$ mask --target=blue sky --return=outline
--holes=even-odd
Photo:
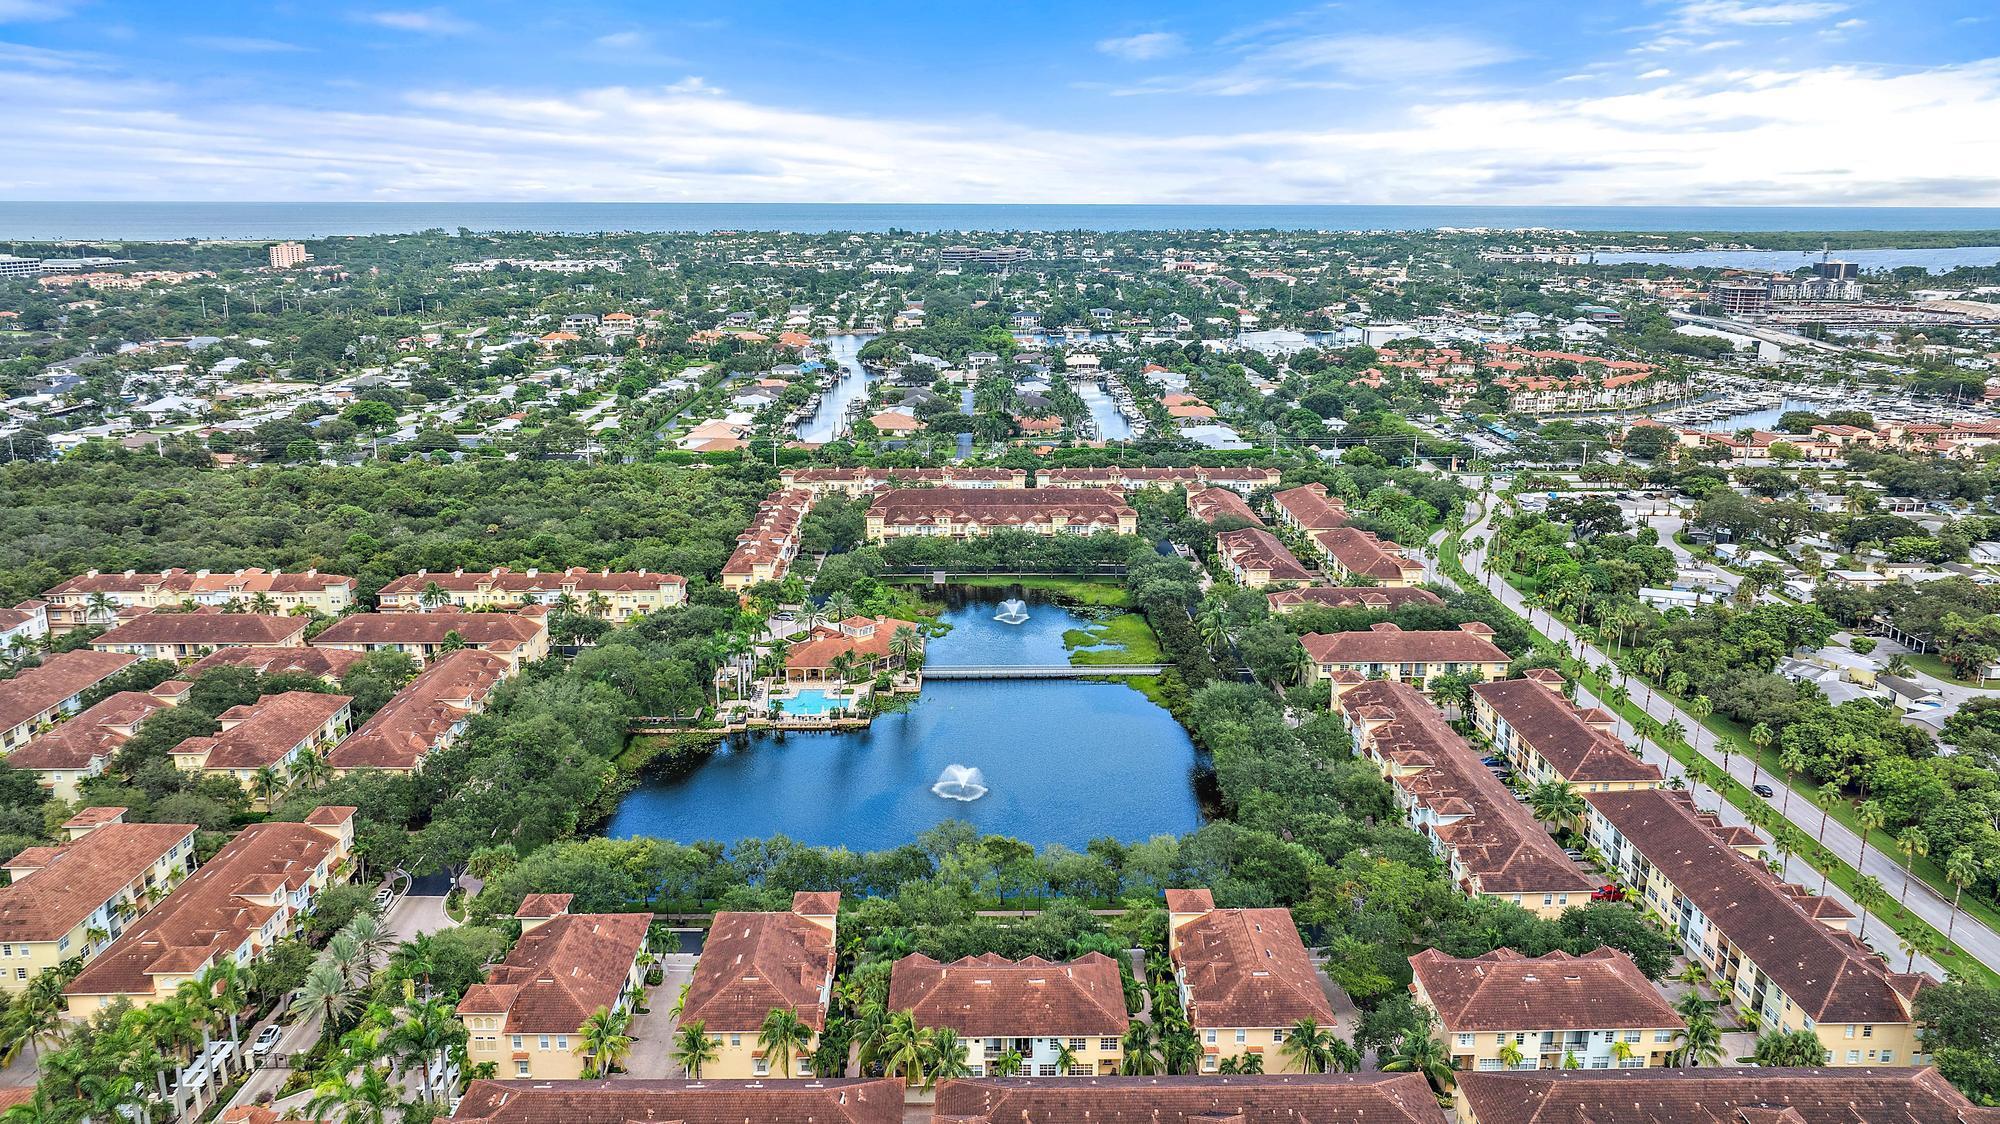
[[[2000,7],[1992,0],[1660,0],[1650,3],[1098,3],[352,3],[0,0],[0,199],[510,200],[2000,205]]]

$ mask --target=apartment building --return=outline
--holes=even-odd
[[[1557,951],[1531,958],[1506,947],[1472,958],[1455,958],[1431,948],[1409,958],[1414,977],[1409,989],[1415,1002],[1438,1013],[1440,1034],[1458,1071],[1630,1069],[1665,1065],[1685,1022],[1623,952],[1603,947],[1579,956]]]
[[[546,657],[551,649],[546,607],[535,606],[516,612],[393,612],[350,615],[332,624],[312,640],[313,646],[364,653],[381,650],[400,650],[424,666],[447,652],[469,647],[504,660],[512,671]]]
[[[260,697],[255,703],[233,706],[218,716],[219,730],[213,735],[187,738],[171,751],[175,767],[200,776],[231,778],[254,796],[253,806],[264,807],[264,797],[257,795],[259,771],[269,769],[288,780],[299,757],[329,750],[346,734],[351,720],[351,696],[310,692],[287,692]]]
[[[0,680],[0,751],[11,753],[55,722],[82,709],[82,695],[137,661],[131,654],[78,650],[58,653],[6,680]]]
[[[1280,524],[1301,534],[1308,535],[1345,526],[1348,520],[1344,499],[1331,495],[1324,484],[1316,482],[1276,493],[1272,498],[1273,509]]]
[[[49,635],[50,630],[46,602],[36,599],[28,599],[10,608],[0,608],[0,651],[16,652],[24,646],[36,643]]]
[[[1767,1031],[1813,1030],[1829,1052],[1829,1066],[1922,1065],[1914,1008],[1917,993],[1937,982],[1927,974],[1899,972],[1849,931],[1850,911],[1779,880],[1758,859],[1762,841],[1751,830],[1726,828],[1717,817],[1696,812],[1691,795],[1663,788],[1586,794],[1588,837],[1649,909],[1658,913],[1688,956],[1707,970],[1720,992],[1742,1009],[1758,1012]]]
[[[1258,527],[1247,527],[1218,534],[1215,538],[1216,558],[1238,583],[1247,588],[1260,588],[1274,584],[1305,583],[1316,579],[1316,573],[1303,565],[1287,547],[1268,531]]]
[[[195,867],[195,824],[125,823],[125,808],[94,808],[64,824],[67,840],[59,845],[27,847],[1,866],[12,881],[0,890],[0,994],[18,994],[44,971],[76,956],[91,960]]]
[[[109,624],[124,610],[208,606],[230,606],[284,615],[303,609],[332,617],[354,606],[357,584],[352,577],[321,573],[314,569],[290,574],[253,568],[224,573],[175,569],[156,572],[125,571],[113,574],[92,570],[64,581],[44,593],[50,630],[59,635],[81,626]]]
[[[273,244],[267,248],[269,265],[273,269],[291,269],[313,259],[302,243],[294,241],[287,241]]]
[[[362,652],[306,646],[293,647],[231,647],[219,649],[190,665],[185,672],[187,680],[198,680],[205,672],[218,667],[238,667],[253,671],[262,676],[292,675],[316,677],[331,685],[337,685],[345,672],[363,657]]]
[[[1038,475],[1041,488],[1136,490],[1146,489],[1169,490],[1176,488],[1191,490],[1210,487],[1227,488],[1245,495],[1261,488],[1275,488],[1282,482],[1279,469],[1250,466],[1193,466],[1177,467],[1108,466],[1043,469]]]
[[[914,488],[889,490],[877,496],[866,515],[866,535],[871,543],[899,537],[922,536],[963,539],[1010,531],[1044,535],[1113,533],[1135,534],[1137,514],[1117,492],[1100,489],[992,489]]]
[[[1574,786],[1579,793],[1659,787],[1664,779],[1660,768],[1640,761],[1615,734],[1615,716],[1599,708],[1583,709],[1574,705],[1560,692],[1561,676],[1552,669],[1535,669],[1522,678],[1474,684],[1472,692],[1474,726],[1530,785],[1557,780]]]
[[[84,1019],[121,998],[143,1007],[173,994],[179,985],[226,959],[245,966],[293,929],[327,886],[347,879],[354,838],[354,807],[324,806],[314,809],[303,823],[265,822],[244,829],[88,964],[64,990],[69,1017]]]
[[[1188,490],[1185,501],[1189,512],[1211,526],[1223,520],[1259,528],[1266,527],[1264,522],[1238,492],[1220,485]]]
[[[840,894],[802,892],[794,895],[791,912],[726,912],[716,914],[684,999],[681,1027],[700,1020],[717,1049],[716,1059],[703,1067],[703,1076],[722,1079],[811,1077],[810,1055],[824,1026],[835,967],[835,938]],[[793,1073],[774,1073],[757,1040],[767,1014],[777,1009],[791,1009],[815,1034],[815,1040],[793,1058]]]
[[[937,1096],[936,1121],[958,1124],[1320,1124],[1337,1121],[1355,1124],[1443,1124],[1447,1119],[1422,1075],[1372,1072],[1348,1074],[1154,1077],[1100,1077],[1057,1082],[973,1077],[942,1082]]]
[[[1032,956],[1017,962],[995,954],[968,956],[946,964],[916,952],[897,961],[891,973],[888,1009],[912,1012],[919,1027],[952,1029],[967,1044],[969,1070],[975,1077],[988,1073],[997,1060],[1010,1054],[1020,1057],[1019,1074],[1031,1077],[1093,1076],[1118,1074],[1123,1055],[1123,1037],[1130,1023],[1118,964],[1102,953],[1093,952],[1063,964]]]
[[[652,919],[649,913],[570,914],[571,894],[537,894],[526,897],[516,914],[523,932],[504,961],[489,968],[485,982],[468,988],[456,1010],[467,1031],[466,1056],[470,1066],[492,1063],[498,1073],[517,1079],[572,1080],[580,1077],[591,1059],[582,1048],[581,1027],[597,1010],[624,1011],[632,993],[643,985],[643,970],[639,963]]]
[[[190,611],[152,608],[121,622],[88,643],[93,651],[125,653],[148,659],[191,660],[225,647],[297,647],[304,643],[308,617],[223,611],[217,607],[206,607]]]
[[[1975,1106],[1934,1069],[1905,1068],[1805,1069],[1744,1067],[1705,1067],[1599,1071],[1476,1072],[1459,1076],[1459,1124],[1549,1124],[1586,1121],[1590,1124],[1659,1124],[1664,1121],[1709,1122],[1736,1124],[1917,1124],[2000,1124],[2000,1109]]]
[[[462,735],[472,717],[483,711],[494,689],[513,671],[504,658],[472,649],[460,649],[439,657],[358,728],[332,747],[328,763],[339,776],[362,769],[406,774],[418,770],[429,755],[449,747]]]
[[[1307,633],[1299,638],[1314,663],[1314,681],[1383,678],[1427,688],[1436,675],[1472,675],[1488,681],[1504,678],[1511,658],[1492,642],[1493,630],[1481,621],[1466,622],[1454,631],[1405,631],[1393,622],[1383,621],[1366,630],[1325,634]]]
[[[831,494],[861,497],[892,487],[943,487],[969,489],[1024,488],[1028,482],[1026,470],[953,466],[926,468],[889,468],[865,466],[861,467],[832,467],[788,468],[781,471],[780,479],[785,488],[807,490],[816,497]]]
[[[904,1082],[895,1078],[773,1082],[705,1079],[697,1081],[623,1079],[612,1081],[543,1082],[532,1080],[474,1080],[450,1119],[456,1124],[626,1124],[642,1121],[678,1124],[748,1124],[752,1122],[794,1122],[798,1124],[902,1124],[905,1115]]]
[[[722,569],[720,578],[723,588],[738,591],[766,582],[783,580],[797,554],[799,532],[815,498],[813,490],[801,487],[787,487],[771,493],[760,505],[749,525],[737,538],[737,545]]]
[[[1260,1057],[1265,1073],[1298,1072],[1299,1063],[1284,1052],[1285,1034],[1301,1019],[1311,1019],[1322,1026],[1332,1026],[1335,1018],[1317,969],[1287,909],[1217,909],[1210,889],[1171,889],[1165,892],[1169,923],[1168,950],[1182,1004],[1202,1050],[1201,1073],[1217,1073],[1224,1058]]]
[[[1346,609],[1361,609],[1385,613],[1393,613],[1410,606],[1441,606],[1445,603],[1438,595],[1422,587],[1346,586],[1309,586],[1271,591],[1266,595],[1267,607],[1275,614],[1311,608]]]
[[[1405,555],[1400,547],[1373,534],[1353,527],[1342,526],[1308,533],[1307,537],[1319,550],[1326,568],[1338,581],[1352,583],[1358,580],[1371,581],[1380,586],[1398,587],[1420,584],[1425,576],[1422,563]]]
[[[39,784],[55,799],[66,802],[78,800],[82,781],[101,775],[120,747],[137,733],[138,726],[147,718],[173,703],[156,692],[174,685],[171,681],[152,692],[117,692],[28,742],[5,758],[10,767],[35,773]]]
[[[1351,736],[1357,753],[1377,765],[1392,785],[1407,820],[1446,860],[1452,879],[1464,892],[1498,898],[1550,919],[1569,907],[1588,905],[1599,883],[1574,864],[1507,786],[1481,765],[1479,753],[1461,738],[1435,706],[1407,682],[1378,680],[1361,683],[1334,682],[1335,706]]]
[[[458,611],[504,609],[532,605],[569,608],[621,624],[632,617],[679,606],[686,601],[687,582],[681,575],[642,570],[618,572],[577,567],[555,572],[498,568],[487,571],[419,572],[394,579],[379,590],[378,605],[383,612],[447,610]]]

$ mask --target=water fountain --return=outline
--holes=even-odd
[[[933,793],[941,797],[966,802],[974,801],[986,795],[989,790],[983,782],[983,775],[978,768],[954,763],[946,767],[932,787]]]
[[[1006,599],[1001,602],[1001,612],[994,617],[996,621],[1013,625],[1025,623],[1029,618],[1025,601],[1021,599]]]

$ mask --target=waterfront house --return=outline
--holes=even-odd
[[[571,914],[569,894],[530,894],[515,915],[523,932],[504,960],[488,969],[485,982],[468,987],[456,1010],[467,1031],[466,1058],[471,1067],[491,1063],[498,1073],[514,1078],[568,1081],[582,1076],[591,1059],[582,1049],[582,1027],[595,1011],[622,1012],[644,981],[639,961],[652,919],[649,913]]]
[[[1391,679],[1427,688],[1433,677],[1440,675],[1465,675],[1492,681],[1505,676],[1510,660],[1505,652],[1492,643],[1493,629],[1482,622],[1470,621],[1451,631],[1405,631],[1392,622],[1383,621],[1366,630],[1325,634],[1307,633],[1300,638],[1314,664],[1314,681],[1328,680],[1347,672],[1350,677]]]
[[[785,674],[788,682],[799,683],[827,682],[836,679],[835,665],[844,654],[853,657],[855,679],[864,680],[895,667],[897,661],[891,650],[894,637],[899,630],[907,630],[916,648],[910,659],[917,660],[924,643],[922,630],[915,623],[886,617],[874,618],[856,616],[818,627],[786,649]]]
[[[79,956],[87,963],[195,867],[194,824],[126,823],[124,808],[92,808],[65,823],[66,841],[57,845],[26,847],[3,865],[11,883],[0,890],[0,994],[18,994],[44,971]]]
[[[840,894],[827,892],[798,892],[789,912],[725,912],[716,914],[684,999],[680,1027],[701,1021],[717,1051],[715,1059],[702,1067],[704,1078],[802,1078],[812,1076],[810,1056],[824,1027],[835,967],[835,937]],[[757,1039],[770,1011],[789,1008],[814,1032],[814,1040],[793,1057],[792,1072],[774,1072]]]
[[[1298,1072],[1299,1062],[1284,1052],[1285,1034],[1301,1019],[1311,1019],[1323,1027],[1333,1026],[1335,1017],[1316,966],[1305,947],[1288,910],[1278,908],[1218,909],[1208,889],[1172,889],[1165,892],[1168,921],[1168,946],[1181,1002],[1202,1050],[1201,1073],[1218,1073],[1223,1059],[1259,1056],[1265,1073]]]
[[[917,952],[896,961],[891,976],[887,1009],[912,1012],[918,1027],[952,1029],[967,1045],[969,1071],[975,1076],[986,1075],[997,1060],[1012,1053],[1020,1059],[1019,1074],[1034,1077],[1113,1075],[1119,1071],[1124,1035],[1130,1022],[1118,965],[1102,953],[1092,952],[1063,964],[1032,956],[1018,962],[990,953],[943,963]]]

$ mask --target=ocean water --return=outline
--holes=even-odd
[[[137,240],[319,238],[331,236],[405,233],[428,229],[570,233],[749,230],[809,233],[886,231],[1267,229],[1348,231],[1433,229],[1443,227],[1534,228],[1668,232],[1677,231],[1963,230],[2000,228],[2000,208],[1758,207],[1081,205],[1001,204],[503,203],[76,202],[0,202],[0,240]]]

